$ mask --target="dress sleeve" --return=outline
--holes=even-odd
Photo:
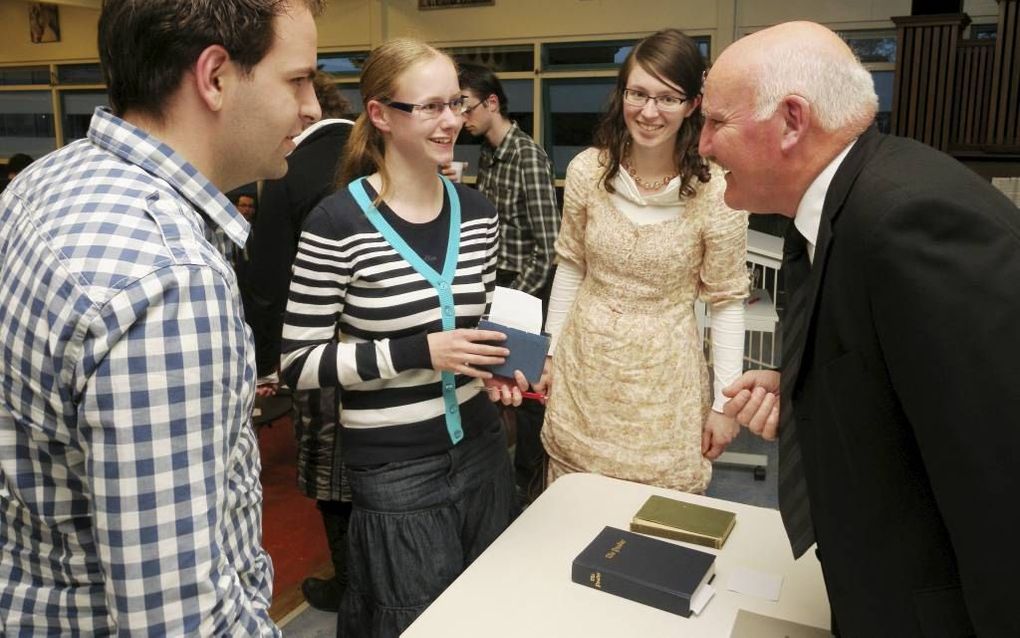
[[[586,264],[584,240],[587,218],[589,196],[597,176],[597,150],[587,149],[572,160],[568,166],[564,191],[564,201],[562,222],[555,246],[558,260],[571,262],[579,267],[582,272],[586,272]]]
[[[699,297],[707,303],[713,304],[747,297],[749,292],[749,279],[746,269],[747,213],[729,208],[723,201],[725,183],[719,171],[713,171],[712,179],[697,196],[706,199],[702,207],[707,216],[702,237],[704,253],[700,276]]]
[[[711,305],[711,340],[713,371],[713,399],[712,410],[721,413],[728,398],[723,395],[722,390],[737,379],[742,373],[744,346],[745,322],[745,310],[743,302],[738,300],[730,300]]]
[[[561,261],[556,271],[552,285],[545,327],[545,331],[551,335],[551,343],[548,354],[553,356],[562,327],[577,295],[584,273],[571,261]]]

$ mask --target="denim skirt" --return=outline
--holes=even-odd
[[[483,433],[440,454],[368,468],[347,467],[354,504],[349,527],[349,582],[338,613],[337,636],[347,638],[396,638],[508,525],[516,511],[512,473],[504,431],[497,420]]]

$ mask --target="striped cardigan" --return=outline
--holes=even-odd
[[[281,369],[287,384],[296,389],[338,387],[345,463],[354,466],[374,465],[440,453],[453,445],[447,430],[441,375],[432,368],[426,334],[443,330],[438,292],[394,248],[372,224],[346,188],[325,199],[308,216],[301,235],[293,271],[283,332]],[[499,233],[497,213],[491,203],[475,190],[456,184],[461,210],[459,253],[452,286],[456,328],[473,328],[489,304],[494,286]],[[464,435],[469,439],[497,421],[498,414],[477,380],[461,375],[454,377]],[[433,223],[449,225],[450,200],[445,195],[442,214]],[[393,212],[381,204],[383,216],[392,219]]]

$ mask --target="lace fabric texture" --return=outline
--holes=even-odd
[[[721,199],[726,185],[718,170],[708,184],[699,184],[698,196],[684,199],[681,214],[665,221],[644,225],[634,224],[612,204],[609,194],[597,184],[602,170],[596,149],[589,149],[575,157],[568,170],[562,230],[557,241],[557,257],[579,265],[585,275],[559,336],[553,363],[554,384],[541,437],[550,457],[549,482],[568,471],[586,471],[684,491],[703,492],[711,478],[711,464],[701,456],[702,428],[711,404],[708,373],[692,305],[698,295],[709,304],[747,296],[746,253],[746,213],[727,208]]]

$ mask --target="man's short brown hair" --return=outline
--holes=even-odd
[[[258,64],[271,48],[274,36],[273,19],[294,6],[305,7],[315,15],[320,14],[325,0],[105,0],[99,20],[98,45],[101,63],[113,112],[119,116],[128,111],[137,111],[160,119],[169,99],[177,90],[184,75],[194,64],[203,50],[212,45],[222,45],[245,74]]]

